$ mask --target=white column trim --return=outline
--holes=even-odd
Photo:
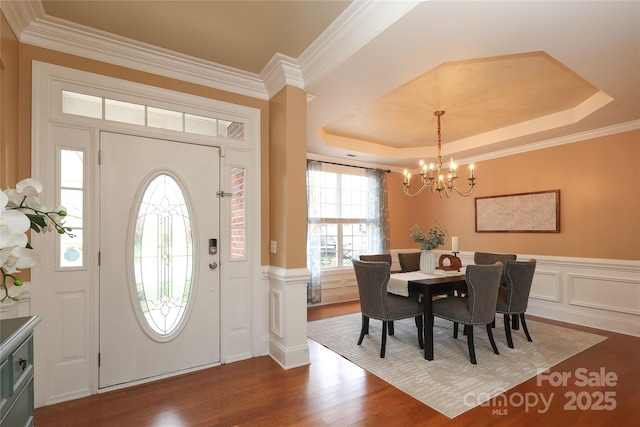
[[[311,277],[311,273],[306,268],[288,269],[270,266],[267,272],[270,279],[270,327],[269,354],[284,370],[306,365],[310,363],[306,324],[307,320],[306,308],[307,284]]]

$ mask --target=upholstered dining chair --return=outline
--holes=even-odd
[[[433,314],[438,317],[449,320],[454,322],[454,339],[458,334],[458,323],[462,323],[467,337],[468,347],[471,364],[477,364],[473,336],[473,325],[485,325],[491,346],[495,354],[499,354],[493,337],[491,324],[495,317],[495,302],[497,298],[503,266],[499,261],[492,265],[470,265],[466,267],[465,278],[467,289],[465,296],[451,296],[433,301]]]
[[[388,253],[383,254],[361,255],[359,256],[360,260],[363,261],[386,262],[391,266],[392,264],[392,255]]]
[[[517,254],[500,253],[480,252],[474,252],[474,263],[481,265],[489,265],[493,264],[498,261],[503,263],[503,264],[510,260],[517,260]]]
[[[420,271],[420,262],[421,252],[412,252],[410,253],[398,253],[398,257],[401,269],[401,273],[402,272]]]
[[[387,287],[390,276],[390,265],[385,262],[377,262],[353,260],[353,262],[359,294],[362,317],[361,331],[357,344],[361,345],[364,337],[369,331],[369,318],[382,320],[382,335],[380,357],[384,359],[386,349],[387,327],[394,321],[414,317],[417,328],[419,348],[424,348],[423,337],[423,305],[414,299],[387,293]],[[393,335],[393,331],[390,327],[389,335]]]
[[[385,253],[381,254],[376,254],[360,255],[360,261],[387,262],[391,267],[392,263],[392,255],[389,253]],[[388,326],[388,331],[389,335],[394,335],[394,326],[393,322],[389,322],[387,326]],[[368,334],[368,329],[367,332]]]
[[[482,252],[474,252],[474,263],[478,265],[491,265],[497,262],[501,262],[503,265],[503,271],[501,279],[501,283],[503,286],[506,281],[506,276],[505,272],[506,262],[512,260],[517,260],[517,254],[496,253]]]
[[[500,285],[502,286],[506,286],[506,262],[508,261],[517,260],[517,254],[498,253],[482,252],[474,252],[474,263],[480,265],[490,265],[496,262],[502,262],[503,266],[503,270]],[[512,320],[513,329],[518,329],[518,317],[513,315]],[[495,328],[495,320],[492,324]]]
[[[533,341],[526,326],[525,315],[537,261],[532,259],[527,261],[507,261],[505,266],[506,276],[506,286],[501,286],[498,293],[496,308],[496,312],[504,314],[504,320],[505,330],[508,346],[510,348],[514,348],[511,332],[510,321],[510,316],[519,316],[522,327],[529,342]]]

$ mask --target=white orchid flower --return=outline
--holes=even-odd
[[[10,246],[6,247],[0,249],[0,266],[4,271],[5,269],[4,265],[8,260],[8,259],[12,251],[17,247],[19,246],[15,245],[14,246]]]
[[[15,266],[18,260],[11,256],[15,249],[26,246],[28,241],[27,237],[25,233],[30,227],[30,220],[26,215],[18,210],[5,210],[9,200],[7,195],[3,192],[0,192],[0,259],[0,267],[6,272],[10,274],[16,268]]]
[[[20,193],[25,195],[38,197],[43,189],[41,182],[33,178],[28,178],[21,181],[16,184],[16,191]]]
[[[10,247],[11,246],[15,246],[26,247],[27,243],[28,243],[28,239],[25,233],[17,233],[8,231],[4,228],[0,228],[0,248]]]
[[[9,199],[9,207],[25,206],[37,210],[41,210],[41,204],[39,198],[38,198],[43,188],[41,183],[37,180],[32,178],[28,178],[21,181],[17,184],[15,189],[6,190],[6,193]]]
[[[25,214],[18,210],[5,210],[8,202],[8,197],[4,192],[0,192],[0,248],[15,245],[19,245],[26,246],[27,240],[25,233],[30,227],[30,220]]]
[[[69,229],[63,227],[63,219],[66,215],[66,210],[62,205],[50,210],[41,206],[39,196],[43,188],[42,184],[36,179],[29,178],[19,182],[14,189],[10,189],[0,192],[0,264],[1,276],[0,289],[4,289],[4,297],[0,298],[0,302],[5,301],[8,297],[18,301],[18,298],[9,296],[9,287],[11,283],[7,281],[12,279],[14,285],[18,286],[22,285],[22,280],[12,275],[20,271],[18,270],[35,266],[40,260],[40,256],[34,250],[29,247],[26,232],[31,228],[36,231],[46,231],[54,228],[61,234],[66,234],[73,237]]]
[[[15,233],[23,233],[27,231],[30,227],[30,220],[24,213],[17,210],[2,210],[0,213],[1,216],[0,221],[0,228],[5,229],[10,232]]]
[[[3,270],[8,274],[13,274],[19,272],[19,269],[30,268],[36,265],[40,261],[40,257],[34,250],[18,246],[11,246],[6,248],[0,249],[0,264]]]

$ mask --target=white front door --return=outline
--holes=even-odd
[[[210,245],[219,238],[219,199],[215,196],[219,186],[219,153],[217,148],[121,134],[102,132],[100,138],[101,161],[100,172],[100,327],[100,354],[99,387],[103,388],[220,363],[220,283],[219,270],[214,263],[219,263],[219,255],[210,252]]]

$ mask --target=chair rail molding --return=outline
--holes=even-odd
[[[518,260],[537,259],[537,265],[528,305],[527,314],[534,316],[640,337],[640,261],[630,260],[549,256],[530,254],[517,254]],[[358,300],[354,272],[351,268],[322,272],[322,304]],[[399,270],[397,253],[417,251],[417,249],[391,249],[393,259],[392,270]],[[464,265],[472,265],[474,252],[462,252],[457,255]],[[441,250],[433,250],[437,255],[449,253]]]

